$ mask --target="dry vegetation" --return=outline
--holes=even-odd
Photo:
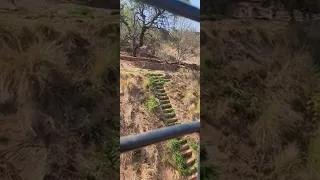
[[[149,106],[150,99],[152,102],[153,94],[148,83],[148,75],[149,71],[141,70],[135,71],[125,71],[121,72],[120,87],[120,113],[121,121],[120,136],[125,136],[144,132],[164,127],[164,123],[159,118],[156,112],[151,110]],[[168,142],[163,142],[130,152],[121,154],[121,179],[126,180],[140,179],[144,180],[155,179],[183,179],[178,172],[174,162],[169,158],[172,154],[172,152],[168,152]],[[198,84],[199,77],[190,73],[172,73],[171,76],[172,82],[168,86],[170,101],[177,114],[177,118],[181,120],[181,122],[190,122],[194,117],[199,116],[199,82]],[[198,136],[188,136],[192,141],[196,143],[200,140]],[[184,91],[183,89],[188,89],[188,91]]]
[[[119,150],[117,145],[119,141],[118,124],[117,114],[112,114],[119,111],[117,98],[112,98],[118,94],[117,75],[119,67],[119,46],[118,42],[119,34],[118,15],[110,15],[110,11],[97,10],[70,4],[54,5],[36,9],[24,7],[15,12],[6,11],[1,12],[0,21],[0,157],[0,179],[11,180],[86,179],[119,179]]]
[[[193,120],[200,117],[200,88],[199,84],[200,84],[199,80],[200,80],[199,74],[185,73],[181,72],[179,73],[175,73],[171,74],[172,78],[171,76],[172,81],[168,85],[167,92],[174,110],[175,108],[176,110],[177,118],[182,122],[190,122],[190,120]]]
[[[158,58],[167,61],[181,62],[184,61],[188,62],[199,63],[200,55],[200,47],[199,40],[200,34],[196,32],[195,28],[186,18],[176,17],[173,14],[155,7],[140,4],[133,0],[123,0],[121,3],[121,9],[120,24],[121,32],[120,41],[121,51],[136,57],[138,56]],[[190,2],[188,0],[183,1]]]
[[[217,22],[204,21],[201,25],[201,75],[205,81],[201,81],[201,117],[202,121],[201,138],[201,163],[202,179],[264,179],[268,180],[283,179],[319,179],[319,135],[317,98],[312,98],[317,97],[318,79],[315,69],[318,56],[316,51],[319,47],[317,31],[317,25],[300,24],[290,25],[263,21],[243,20],[226,20]]]
[[[164,118],[171,118],[178,119],[182,123],[192,121],[199,116],[200,110],[199,97],[200,99],[199,75],[199,71],[190,73],[179,72],[180,67],[177,63],[184,62],[199,64],[200,56],[200,48],[199,44],[200,36],[184,19],[175,19],[172,14],[155,7],[140,4],[136,1],[132,0],[121,1],[120,32],[120,44],[122,59],[121,58],[120,103],[121,127],[120,136],[127,136],[157,129],[166,126]],[[185,179],[188,174],[195,173],[186,164],[184,157],[182,157],[179,142],[174,143],[168,141],[146,147],[139,150],[121,154],[121,179],[141,179],[145,180],[154,179]],[[153,81],[152,77],[148,76],[149,73],[157,73],[164,74],[171,78],[172,82],[166,85],[165,93],[167,93],[171,103],[161,105],[166,107],[170,107],[171,111],[165,115],[163,114],[162,122],[159,117],[160,104],[155,96],[156,92],[152,92]],[[196,149],[200,138],[196,136],[188,136],[190,145]],[[142,57],[150,57],[163,60],[157,63],[146,58],[142,61]],[[131,59],[123,56],[136,56]],[[172,124],[178,123],[177,121]]]
[[[142,73],[133,72],[129,73],[126,73],[121,73],[120,80],[120,117],[121,121],[120,132],[120,136],[124,136],[141,133],[161,127],[161,122],[155,114],[147,110],[146,102],[153,92],[148,91],[146,86],[147,82],[147,75]],[[163,166],[161,163],[161,152],[163,149],[160,144],[155,144],[141,149],[121,154],[121,173],[120,178],[124,180],[152,179],[162,179],[160,177],[163,173]]]

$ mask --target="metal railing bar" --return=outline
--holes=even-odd
[[[155,6],[164,10],[166,10],[177,15],[183,16],[183,17],[191,19],[195,21],[200,22],[200,9],[198,8],[183,2],[179,0],[136,0],[142,3],[145,3],[150,5]]]
[[[199,120],[192,122],[163,128],[135,135],[123,137],[120,138],[120,153],[140,148],[163,141],[183,136],[188,134],[195,133],[200,131],[200,120]]]

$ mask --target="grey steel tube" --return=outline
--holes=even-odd
[[[120,138],[120,153],[124,152],[147,146],[153,144],[163,141],[183,136],[184,135],[199,132],[200,130],[200,120],[199,120],[192,122],[163,128],[135,135],[123,137]]]
[[[183,16],[183,17],[191,19],[195,21],[200,22],[200,9],[198,8],[183,2],[179,0],[136,0],[142,3],[145,3],[168,11],[177,15]]]

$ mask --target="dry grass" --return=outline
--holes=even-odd
[[[81,22],[75,18],[66,16],[62,19],[59,15],[51,18],[45,16],[29,18],[18,13],[13,12],[3,13],[4,17],[0,19],[0,94],[1,116],[3,128],[7,129],[8,133],[1,132],[0,137],[8,138],[8,144],[0,150],[0,172],[9,166],[13,171],[16,167],[19,171],[6,172],[4,179],[9,177],[40,180],[48,178],[69,179],[82,179],[86,178],[97,179],[108,177],[115,179],[119,177],[119,154],[117,146],[112,146],[118,139],[109,138],[119,135],[117,114],[112,113],[119,111],[119,107],[113,106],[118,100],[112,96],[118,93],[117,79],[116,75],[119,68],[119,47],[116,41],[118,34],[117,30],[118,24],[111,24],[105,19],[94,18],[90,20],[85,16]],[[14,147],[18,144],[22,144],[13,155],[7,149]],[[37,148],[29,149],[23,144],[34,144]],[[32,173],[28,167],[32,167],[37,171]],[[37,11],[30,11],[29,14],[36,15]],[[30,161],[30,156],[35,159]],[[39,13],[44,9],[38,9]],[[40,23],[46,21],[51,23]]]
[[[121,72],[120,77],[120,85],[121,89],[120,98],[120,121],[121,125],[120,132],[121,137],[140,133],[156,129],[162,126],[161,122],[155,113],[147,109],[147,105],[149,98],[151,98],[153,94],[149,88],[142,88],[148,78],[147,73],[139,72]],[[121,154],[120,158],[121,166],[120,164],[121,172],[121,179],[157,179],[163,172],[163,166],[160,161],[160,158],[162,149],[161,144],[153,145],[137,150]]]
[[[157,56],[161,58],[165,57],[164,59],[168,61],[169,60],[170,62],[170,60],[178,57],[178,55],[177,51],[173,45],[169,44],[170,43],[163,41],[165,42],[162,42],[160,47],[157,53]],[[183,61],[187,63],[200,64],[200,45],[198,48],[194,49],[195,52],[193,53],[189,52],[189,51],[182,55],[187,58]]]
[[[170,99],[171,103],[176,110],[178,119],[181,119],[182,122],[188,122],[192,121],[196,118],[200,118],[200,93],[199,78],[199,74],[198,74],[178,72],[171,74],[172,83],[168,84],[167,92]]]
[[[212,160],[205,162],[214,166],[219,173],[219,179],[240,179],[303,179],[317,177],[315,171],[305,164],[311,159],[317,159],[317,149],[314,142],[310,149],[308,145],[312,138],[315,142],[317,136],[313,132],[316,125],[307,110],[307,103],[318,86],[317,75],[313,70],[314,63],[313,59],[314,55],[310,48],[306,45],[307,39],[301,38],[301,29],[283,24],[276,24],[272,22],[226,20],[217,22],[203,22],[201,51],[202,75],[206,81],[201,83],[202,120],[203,124],[209,125],[212,132],[221,136],[220,140],[200,145],[204,147],[217,149],[219,157],[211,153]],[[202,136],[201,143],[212,137]],[[312,151],[308,153],[308,148]]]
[[[290,144],[285,148],[278,154],[274,157],[274,162],[275,168],[271,176],[273,180],[274,179],[288,179],[295,178],[297,174],[293,174],[293,172],[299,172],[301,169],[303,165],[300,152],[298,147],[294,144]]]
[[[123,93],[127,93],[131,94],[131,92],[135,84],[134,85],[134,80],[128,77],[128,75],[123,75],[121,76],[120,77],[120,91],[121,95]]]
[[[149,71],[139,70],[137,71],[121,71],[120,78],[121,83],[120,87],[122,88],[120,95],[121,102],[120,106],[121,124],[120,132],[121,136],[136,134],[164,127],[164,123],[159,118],[156,112],[151,110],[154,107],[153,94],[149,86],[148,77]],[[168,149],[166,146],[166,142],[142,148],[138,153],[132,152],[121,154],[121,179],[181,179],[176,167],[170,166],[173,162],[168,155]],[[188,122],[192,121],[192,116],[199,112],[200,109],[199,104],[199,84],[197,84],[198,76],[190,73],[170,73],[172,82],[166,86],[166,91],[170,97],[170,103],[173,105],[178,118],[184,122]],[[199,141],[198,137],[192,137],[195,143]],[[185,97],[183,98],[178,98],[179,93]],[[152,73],[165,73],[160,71]],[[188,112],[188,109],[192,109],[192,112]]]

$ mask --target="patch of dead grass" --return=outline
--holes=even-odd
[[[35,143],[43,144],[43,151],[47,154],[47,158],[31,165],[23,160],[19,161],[9,159],[13,166],[27,165],[25,167],[36,165],[34,169],[40,169],[35,175],[29,174],[28,179],[48,178],[58,173],[60,179],[79,179],[89,176],[93,173],[96,179],[105,178],[107,171],[110,178],[116,178],[120,175],[115,173],[119,167],[117,150],[113,149],[114,139],[105,137],[109,134],[116,135],[115,130],[119,127],[109,111],[117,111],[117,107],[111,106],[112,96],[118,90],[118,86],[113,87],[106,85],[117,81],[116,76],[118,70],[117,60],[117,43],[112,43],[117,35],[115,31],[117,24],[111,25],[111,29],[103,34],[91,35],[84,29],[63,27],[58,23],[51,22],[50,26],[30,19],[19,19],[18,15],[11,14],[5,23],[1,17],[0,40],[0,94],[1,108],[3,103],[14,104],[16,111],[8,111],[3,118],[5,119],[11,116],[18,117],[19,127],[22,126],[23,130],[13,136],[10,130],[10,142],[23,142],[28,136]],[[36,154],[35,150],[24,150],[15,154],[22,157]],[[94,27],[83,22],[82,26],[95,32],[103,31],[99,27]],[[40,173],[42,164],[47,166],[47,170]],[[21,168],[22,175],[26,176],[25,172],[28,168]],[[14,22],[20,22],[15,28]],[[6,127],[11,130],[18,127]],[[70,24],[76,23],[69,19]],[[98,170],[92,167],[99,166]],[[89,163],[89,159],[95,159]],[[21,173],[16,172],[17,177]],[[106,142],[108,147],[103,146]],[[94,163],[89,168],[90,163]]]
[[[236,178],[255,179],[286,179],[295,178],[303,174],[308,174],[313,177],[305,164],[307,148],[305,144],[309,142],[311,122],[306,109],[307,102],[317,86],[316,75],[313,70],[313,57],[301,40],[297,38],[293,31],[286,33],[292,27],[284,25],[269,23],[262,24],[256,20],[251,23],[232,20],[227,20],[216,22],[204,22],[202,30],[205,34],[202,39],[201,55],[204,54],[203,65],[201,71],[206,82],[201,82],[201,99],[204,103],[201,108],[203,122],[212,125],[211,129],[216,133],[221,134],[223,138],[216,142],[207,143],[203,146],[212,146],[219,149],[219,153],[228,155],[225,159],[220,158],[213,154],[211,165],[220,164],[217,168],[220,172],[220,179]]]

